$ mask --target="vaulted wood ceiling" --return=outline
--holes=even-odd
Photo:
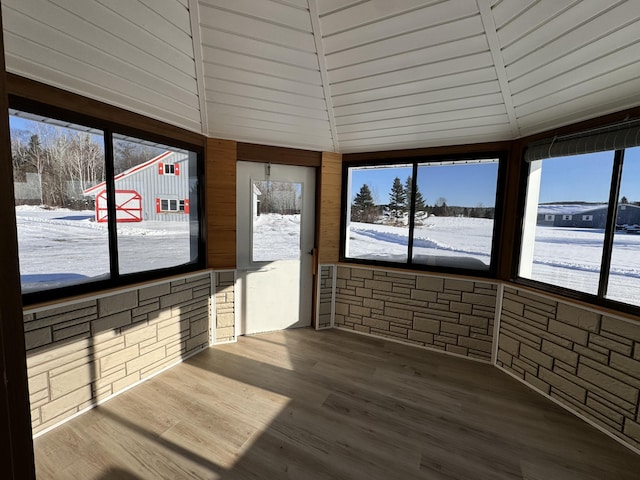
[[[640,1],[634,0],[78,0],[2,0],[7,70],[211,136],[248,142],[346,153],[457,144],[511,139],[640,104]]]

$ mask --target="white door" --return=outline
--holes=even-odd
[[[251,334],[312,325],[313,258],[315,215],[315,168],[248,162],[237,162],[237,262],[238,274],[236,306],[239,314],[238,335]]]

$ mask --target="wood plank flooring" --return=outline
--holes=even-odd
[[[238,343],[210,349],[35,440],[37,479],[85,479],[108,480],[177,479],[413,479],[638,480],[640,476],[640,457],[493,367],[445,355],[336,330],[316,332],[308,328],[240,338]]]

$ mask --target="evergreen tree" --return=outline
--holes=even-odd
[[[389,198],[389,208],[391,215],[398,219],[403,217],[403,215],[406,211],[406,207],[407,197],[405,190],[399,178],[400,177],[396,177],[393,183]]]
[[[415,208],[415,212],[424,212],[427,208],[423,197],[419,189],[419,187],[416,183],[416,193]],[[406,206],[406,211],[410,210],[411,201],[412,193],[412,176],[408,176],[405,182]]]
[[[376,209],[370,189],[367,184],[363,184],[360,190],[356,195],[353,202],[351,210],[351,221],[358,222],[372,223],[375,221],[376,213]]]

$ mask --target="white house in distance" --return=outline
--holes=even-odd
[[[188,154],[168,151],[144,163],[131,168],[115,176],[116,207],[117,221],[122,222],[161,221],[188,221],[189,215],[189,191]],[[97,222],[107,222],[106,182],[102,182],[85,190],[83,195],[95,197],[95,218]]]

